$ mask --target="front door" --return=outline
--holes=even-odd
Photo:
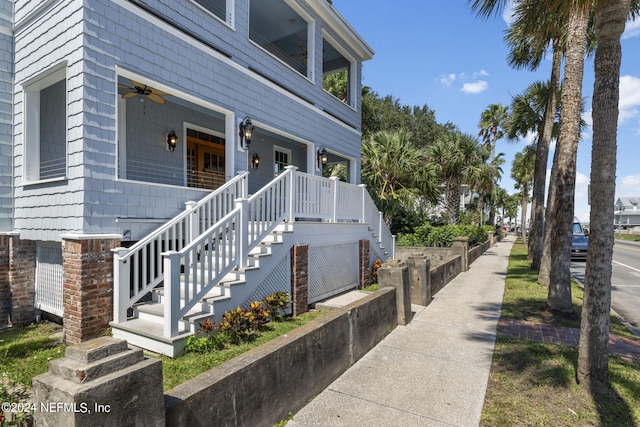
[[[187,129],[187,148],[188,186],[213,190],[224,184],[225,180],[225,140],[223,137],[214,135],[199,131]]]

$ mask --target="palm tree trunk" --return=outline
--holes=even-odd
[[[597,1],[596,12],[596,38],[598,44],[595,57],[595,78],[593,98],[593,129],[591,183],[591,204],[589,246],[586,268],[579,349],[577,379],[595,393],[607,392],[608,386],[608,343],[612,264],[614,208],[619,90],[619,74],[622,54],[620,40],[630,8],[630,0]]]
[[[461,177],[450,177],[447,183],[447,189],[446,187],[447,194],[446,196],[447,204],[448,224],[453,225],[458,224],[459,220],[460,203],[461,183]]]
[[[527,244],[526,221],[526,216],[528,201],[528,195],[529,191],[527,186],[524,186],[522,190],[521,211],[521,238],[523,243]]]
[[[555,209],[551,214],[555,226],[550,241],[550,252],[551,264],[549,272],[549,288],[547,303],[551,310],[567,313],[573,312],[571,296],[570,255],[574,209],[574,201],[577,151],[580,134],[580,127],[582,100],[582,87],[589,9],[583,4],[572,8],[569,19],[567,48],[562,99],[563,110],[561,120],[561,131],[557,146],[558,156],[555,196],[556,200]]]
[[[562,58],[562,51],[559,40],[554,39],[553,44],[553,53],[552,70],[550,80],[550,89],[549,100],[546,108],[542,130],[537,144],[534,177],[531,220],[529,239],[529,258],[531,261],[531,268],[539,271],[541,262],[544,233],[544,208],[546,175],[550,142],[552,136],[553,128],[557,105],[557,96],[559,83]]]

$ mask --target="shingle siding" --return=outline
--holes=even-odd
[[[235,1],[235,28],[231,28],[189,1],[145,1],[149,7],[231,55],[233,64],[193,38],[152,18],[126,0],[70,0],[51,3],[42,16],[33,17],[30,13],[48,2],[17,0],[15,4],[16,22],[22,23],[15,35],[14,154],[13,170],[17,186],[15,193],[15,227],[23,239],[60,240],[59,233],[117,233],[129,229],[135,235],[158,224],[126,225],[116,218],[170,218],[184,208],[184,201],[201,199],[203,191],[117,180],[117,70],[121,68],[236,114],[236,121],[249,114],[257,122],[352,158],[359,158],[360,115],[357,111],[323,92],[320,81],[315,84],[248,40],[248,1]],[[63,60],[67,65],[67,180],[46,184],[23,185],[23,84]],[[169,110],[148,101],[135,103],[135,98],[127,102],[127,135],[156,133],[157,151],[127,140],[127,158],[183,167],[182,128],[183,121],[224,132],[225,128],[207,113],[175,109]],[[321,78],[322,21],[315,22],[316,80]],[[226,138],[235,154],[235,170],[247,169],[247,154],[236,150],[237,135],[233,134]],[[164,150],[165,133],[172,129],[178,132],[180,149],[173,153]],[[272,156],[272,142],[255,141],[253,146],[266,161]],[[269,83],[248,69],[249,65],[302,97],[297,97]],[[132,121],[141,108],[158,122]],[[296,162],[306,162],[306,151],[292,152]],[[271,167],[266,163],[260,174],[269,177]],[[0,162],[0,174],[4,171],[11,166]],[[5,205],[0,191],[0,215]],[[0,113],[5,98],[0,91]],[[325,109],[340,120],[323,114]],[[360,80],[359,66],[354,78]]]

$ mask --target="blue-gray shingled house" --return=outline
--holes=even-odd
[[[224,311],[282,290],[292,294],[294,315],[322,298],[365,284],[371,262],[393,255],[393,238],[360,180],[362,62],[371,59],[374,52],[327,0],[0,0],[1,94],[0,109],[0,325],[28,323],[42,312],[61,317],[67,343],[75,343],[100,334],[110,325],[113,335],[145,348],[170,355],[177,355],[203,318],[220,319]],[[321,177],[326,164],[343,164],[348,182]],[[333,96],[322,82],[333,77],[347,81],[341,96]]]

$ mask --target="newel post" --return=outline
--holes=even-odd
[[[178,318],[180,298],[180,254],[175,251],[162,252],[164,265],[164,337],[172,337],[178,335]]]
[[[379,212],[378,232],[377,240],[379,244],[380,243],[382,242],[382,237],[384,221],[383,212]]]
[[[127,309],[129,299],[130,279],[130,264],[127,259],[122,259],[128,254],[129,250],[127,248],[120,247],[112,249],[114,255],[114,299],[113,315],[115,323],[121,323],[127,321]]]
[[[238,267],[242,269],[247,267],[248,259],[248,234],[249,212],[249,199],[236,199],[236,206],[240,211],[238,225],[236,232],[235,241],[237,258],[238,262]]]
[[[332,216],[331,221],[335,223],[336,221],[337,223],[338,203],[338,181],[339,181],[338,177],[330,177],[331,182],[332,200],[333,205],[332,208]]]
[[[367,193],[366,186],[365,184],[359,184],[358,187],[360,187],[362,191],[361,202],[361,215],[360,222],[364,224],[367,220],[366,215],[366,208],[367,204],[366,203],[366,197]]]
[[[293,223],[295,220],[295,211],[296,179],[296,175],[297,167],[292,165],[284,167],[286,171],[285,173],[289,172],[289,182],[286,190],[287,192],[285,200],[288,211],[287,219],[289,223]]]

